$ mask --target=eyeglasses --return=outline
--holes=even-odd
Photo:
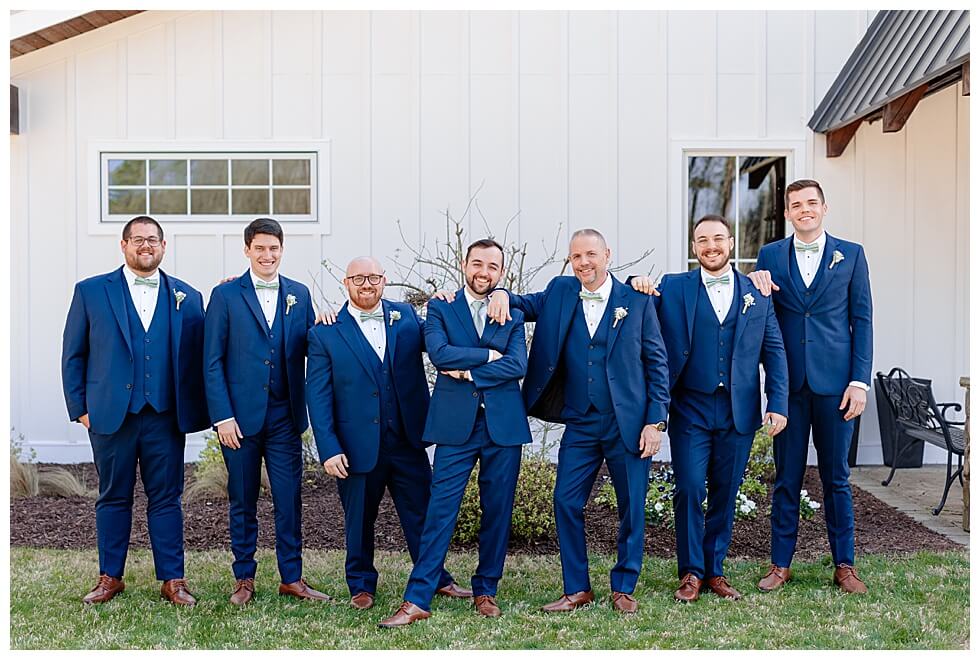
[[[356,286],[362,286],[367,281],[372,285],[376,285],[380,284],[384,276],[379,274],[371,274],[369,275],[356,275],[347,277],[344,279],[351,281]]]
[[[152,248],[158,247],[161,243],[161,238],[154,236],[148,237],[136,236],[132,236],[126,240],[138,249],[145,244]]]

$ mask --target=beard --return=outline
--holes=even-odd
[[[134,272],[151,272],[157,269],[162,261],[163,257],[162,250],[158,252],[146,253],[133,255],[127,254],[125,258],[127,266]]]
[[[471,291],[479,295],[483,295],[487,293],[497,285],[497,281],[495,281],[491,278],[487,284],[481,284],[476,281],[476,276],[466,278],[466,282]]]

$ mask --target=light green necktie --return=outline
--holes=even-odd
[[[375,320],[383,322],[384,318],[383,311],[380,310],[375,312],[360,312],[360,318],[361,322],[369,320]]]
[[[819,244],[816,242],[808,244],[802,242],[798,240],[794,242],[796,251],[799,252],[817,252],[819,249]]]
[[[261,280],[257,280],[255,283],[255,289],[271,289],[276,290],[279,288],[279,284],[278,280],[271,282],[265,282]]]
[[[714,286],[718,284],[722,284],[726,285],[730,283],[730,278],[729,274],[725,274],[725,275],[717,277],[706,277],[705,280],[706,287],[709,289]]]
[[[583,290],[580,290],[579,294],[579,298],[582,300],[601,302],[603,300],[603,296],[597,292],[591,292]]]
[[[486,303],[486,300],[475,300],[470,304],[473,320],[478,334],[481,338],[484,330],[484,321],[480,312]]]
[[[141,285],[153,288],[158,288],[159,284],[158,280],[136,276],[134,283],[134,285],[139,286]]]

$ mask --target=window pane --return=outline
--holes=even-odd
[[[145,185],[146,181],[145,170],[146,168],[144,160],[108,160],[108,177],[110,185]]]
[[[190,166],[191,182],[192,185],[228,185],[228,160],[191,160]]]
[[[269,185],[269,160],[232,160],[232,184],[237,185]]]
[[[154,214],[187,215],[187,210],[186,189],[179,189],[177,190],[150,190],[150,213]]]
[[[270,211],[268,202],[269,194],[268,190],[237,189],[233,189],[232,194],[232,213],[237,214],[266,214]]]
[[[739,169],[739,225],[737,233],[739,248],[738,258],[755,259],[762,245],[784,237],[785,229],[783,194],[785,183],[785,157],[741,157]]]
[[[735,173],[735,156],[697,156],[688,158],[689,214],[689,236],[693,236],[693,228],[696,221],[707,214],[719,214],[733,221],[733,213]],[[695,257],[688,243],[689,258]]]
[[[149,179],[150,185],[186,185],[186,174],[187,160],[149,160]]]
[[[191,214],[203,214],[224,215],[228,213],[228,194],[226,189],[215,190],[213,189],[199,189],[191,188]]]
[[[274,214],[287,214],[310,215],[310,191],[307,189],[274,189]]]
[[[108,213],[112,215],[123,214],[146,214],[146,190],[109,189],[108,194]]]
[[[738,270],[744,274],[748,274],[755,270],[756,262],[739,262],[737,265]]]
[[[310,185],[310,161],[305,159],[290,159],[288,160],[273,160],[273,185]]]

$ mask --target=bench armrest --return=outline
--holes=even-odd
[[[963,411],[961,404],[953,402],[954,403],[938,403],[936,404],[939,409],[943,419],[947,424],[958,425],[965,425],[965,420],[957,421],[948,418],[947,411],[951,408],[957,412]]]

